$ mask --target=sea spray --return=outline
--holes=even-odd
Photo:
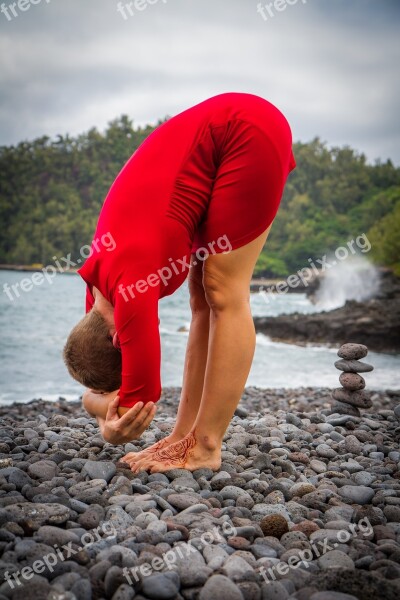
[[[347,300],[365,301],[371,298],[378,292],[380,283],[380,275],[378,269],[365,257],[357,255],[348,257],[344,262],[338,262],[332,257],[328,258],[328,263],[334,266],[324,272],[320,286],[316,292],[314,297],[315,305],[321,310],[330,310],[344,305]]]

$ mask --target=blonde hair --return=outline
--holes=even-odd
[[[69,372],[72,377],[86,387],[98,391],[109,392],[119,389],[121,385],[121,371],[122,367],[121,352],[114,347],[110,336],[108,327],[106,322],[100,313],[93,309],[80,320],[70,333],[63,350],[63,358]]]

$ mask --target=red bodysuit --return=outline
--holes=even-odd
[[[157,302],[180,287],[189,273],[190,254],[196,252],[201,261],[208,253],[221,253],[241,247],[259,236],[273,221],[279,206],[287,176],[296,165],[292,150],[292,134],[287,120],[276,107],[261,97],[244,93],[224,93],[206,100],[180,113],[159,126],[140,146],[124,166],[111,187],[101,210],[90,256],[79,272],[87,284],[86,311],[91,310],[94,301],[91,290],[94,285],[114,307],[114,318],[122,356],[122,383],[119,393],[121,406],[131,407],[137,402],[159,401],[161,393],[161,350]]]

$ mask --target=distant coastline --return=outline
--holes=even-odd
[[[268,278],[259,277],[251,279],[250,290],[253,294],[263,290],[274,292],[277,285],[285,280],[285,277],[277,278]],[[287,291],[289,293],[305,293],[309,294],[313,293],[318,285],[318,276],[313,275],[307,282],[307,286],[299,280],[297,286],[295,287],[288,286]],[[33,272],[41,271],[46,266],[38,263],[31,265],[9,264],[0,264],[0,271]],[[54,267],[59,274],[77,274],[78,270],[74,268],[70,268],[66,270],[61,270]]]

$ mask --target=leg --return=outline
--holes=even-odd
[[[208,351],[210,319],[210,308],[206,298],[205,290],[203,284],[203,262],[196,260],[195,255],[191,255],[191,262],[192,266],[188,281],[189,287],[191,311],[192,315],[185,359],[183,382],[180,402],[178,410],[176,423],[172,435],[179,440],[186,436],[192,428],[198,412],[202,396]]]
[[[196,260],[195,255],[191,255],[191,268],[189,273],[188,282],[190,297],[190,304],[192,316],[186,352],[182,388],[176,423],[171,434],[148,448],[138,453],[128,453],[122,460],[132,466],[143,457],[151,455],[165,447],[182,439],[189,433],[193,426],[199,409],[203,388],[207,357],[210,319],[210,308],[206,298],[203,283],[203,262]]]
[[[223,437],[239,401],[249,373],[255,349],[255,331],[249,303],[250,296],[249,287],[255,264],[270,231],[271,225],[262,234],[250,243],[227,254],[210,255],[204,263],[203,283],[210,312],[210,330],[207,363],[203,391],[198,415],[191,431],[184,439],[157,452],[150,458],[138,462],[133,470],[137,472],[144,469],[149,469],[153,472],[179,467],[193,470],[203,467],[209,467],[215,470],[220,467],[221,445]]]

